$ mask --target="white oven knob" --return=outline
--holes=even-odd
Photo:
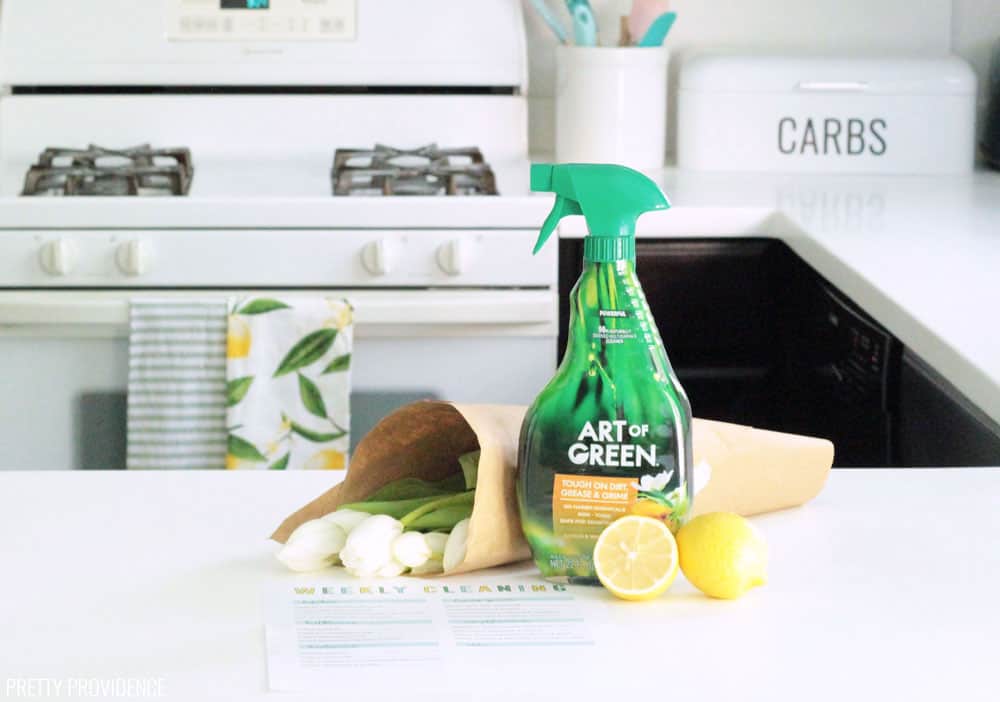
[[[391,273],[395,265],[396,259],[396,245],[393,241],[386,239],[380,239],[366,245],[362,250],[361,254],[362,262],[366,270],[373,275],[382,276]]]
[[[442,271],[451,276],[457,276],[467,271],[468,267],[470,263],[471,255],[469,244],[465,241],[456,239],[448,242],[440,246],[437,251],[437,262]]]
[[[141,240],[130,240],[118,246],[116,258],[118,266],[122,273],[131,276],[140,276],[148,272],[152,259],[152,248],[149,242]]]
[[[70,274],[76,266],[78,255],[78,247],[74,241],[66,239],[58,239],[45,243],[40,252],[40,263],[43,270],[54,276],[64,276]]]

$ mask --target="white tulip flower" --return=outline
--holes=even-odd
[[[325,569],[336,564],[337,555],[324,555],[316,553],[301,543],[287,544],[275,555],[278,559],[291,570],[299,572],[307,572]]]
[[[365,568],[353,568],[345,563],[344,564],[344,570],[345,570],[356,578],[374,578],[377,572],[377,569]]]
[[[380,577],[393,577],[401,575],[407,570],[406,566],[394,559],[393,559],[377,571],[376,575]]]
[[[432,550],[425,538],[424,534],[417,532],[405,532],[394,540],[392,546],[392,554],[394,559],[403,565],[410,568],[417,568],[424,564],[432,556]]]
[[[430,549],[430,555],[426,562],[419,566],[412,568],[410,572],[413,575],[423,575],[438,574],[444,572],[443,561],[444,555],[449,534],[437,532],[422,534],[425,541]]]
[[[438,574],[444,571],[442,559],[431,558],[419,567],[412,568],[410,572],[411,575],[425,575]]]
[[[403,532],[403,526],[398,520],[386,515],[370,515],[353,529],[347,537],[346,543],[340,553],[340,557],[345,566],[352,574],[364,577],[369,577],[378,574],[380,570],[392,563],[392,542]]]
[[[322,519],[313,519],[303,523],[290,534],[286,543],[304,541],[314,544],[318,550],[328,550],[332,553],[338,553],[344,546],[347,536],[343,528],[338,525],[327,522]]]
[[[349,534],[355,527],[370,516],[370,513],[347,509],[342,509],[329,513],[320,519],[339,525],[344,530],[345,534]]]
[[[459,566],[464,559],[466,554],[469,528],[471,519],[467,518],[456,524],[448,538],[446,543],[443,560],[443,570],[447,573]]]
[[[439,560],[443,559],[444,553],[449,535],[448,533],[433,532],[424,534],[424,538],[430,549],[431,553],[430,558]]]
[[[339,553],[345,545],[347,536],[342,528],[337,525],[317,519],[305,522],[292,532],[286,543],[276,555],[279,560],[292,570],[299,571],[309,571],[318,570],[331,566],[336,562]]]
[[[361,578],[380,577],[394,577],[402,574],[407,571],[407,567],[393,559],[392,560],[376,570],[371,570],[370,568],[360,569],[349,567],[344,568],[350,575]]]

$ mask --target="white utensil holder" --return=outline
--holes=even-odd
[[[663,166],[665,154],[668,51],[664,48],[623,48],[559,46],[557,50],[556,117],[556,161],[565,162],[617,163],[642,170],[658,169]]]

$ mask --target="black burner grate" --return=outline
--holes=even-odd
[[[415,149],[403,150],[377,144],[373,150],[351,149],[336,149],[332,171],[333,191],[335,195],[360,195],[364,196],[403,195],[437,196],[442,195],[497,195],[494,173],[478,148],[455,148],[443,149],[434,144]]]
[[[28,196],[180,196],[188,193],[193,175],[191,152],[187,148],[154,149],[147,145],[124,149],[107,149],[92,145],[85,149],[48,148],[39,155],[38,162],[28,170],[22,194]]]

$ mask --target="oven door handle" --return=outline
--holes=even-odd
[[[355,308],[356,334],[377,336],[445,334],[528,333],[533,335],[554,333],[557,326],[557,302],[555,292],[546,290],[465,291],[321,291],[312,295],[349,299]],[[71,291],[37,292],[0,292],[0,334],[24,333],[41,335],[75,333],[88,336],[121,336],[127,332],[129,316],[129,295],[117,292],[76,293]],[[203,300],[214,295],[210,292],[180,293],[153,291],[149,295],[135,297]],[[308,296],[302,291],[262,291],[258,293],[231,293],[232,297],[265,296],[283,299]]]

